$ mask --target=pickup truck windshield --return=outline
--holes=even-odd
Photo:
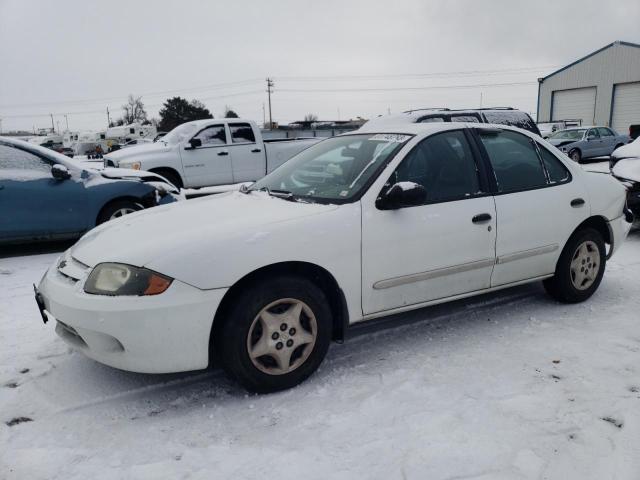
[[[178,126],[172,130],[167,134],[158,140],[166,143],[170,145],[174,145],[184,140],[188,137],[195,133],[198,127],[196,125],[187,123]]]
[[[565,130],[559,131],[551,135],[548,139],[557,139],[576,140],[580,140],[583,136],[586,129],[577,129],[573,130]]]
[[[268,175],[251,186],[250,190],[266,189],[270,191],[289,192],[295,198],[302,198],[310,201],[319,200],[346,203],[358,195],[378,171],[380,166],[386,163],[413,136],[401,134],[355,134],[330,138],[305,149]]]

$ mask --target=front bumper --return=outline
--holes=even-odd
[[[72,259],[66,254],[64,259],[73,262],[71,276],[63,274],[58,268],[58,262],[49,269],[37,288],[43,300],[47,319],[56,321],[56,332],[65,342],[94,360],[119,369],[144,373],[169,373],[207,368],[209,361],[209,339],[215,312],[227,289],[201,290],[176,280],[172,284],[167,291],[159,295],[142,297],[124,296],[113,297],[87,294],[82,289],[90,269]],[[68,265],[63,271],[70,273]]]

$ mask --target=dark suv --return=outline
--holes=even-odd
[[[377,124],[384,125],[407,123],[446,122],[487,123],[509,125],[527,130],[540,136],[540,132],[536,124],[528,114],[522,111],[509,107],[494,107],[492,108],[466,109],[459,110],[444,108],[430,108],[409,110],[399,114],[383,116],[372,119],[367,123],[371,125]]]

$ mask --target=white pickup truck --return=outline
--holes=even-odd
[[[104,158],[104,166],[144,170],[154,172],[162,176],[180,188],[194,188],[210,186],[234,184],[258,180],[304,149],[321,140],[316,138],[293,140],[285,139],[263,140],[261,133],[254,121],[235,119],[211,119],[188,122],[177,127],[154,143],[137,146],[109,153]]]

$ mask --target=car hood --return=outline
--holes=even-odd
[[[105,158],[112,160],[118,163],[126,159],[127,160],[133,159],[140,157],[166,152],[172,149],[167,145],[163,141],[133,146],[118,150],[107,154]]]
[[[578,140],[557,139],[547,139],[548,142],[552,145],[556,147],[564,146],[573,143],[574,143]]]
[[[88,232],[72,248],[71,253],[74,258],[91,267],[103,262],[116,262],[152,268],[149,264],[158,259],[165,259],[173,255],[177,257],[190,252],[197,254],[200,248],[208,249],[208,255],[224,255],[217,246],[245,241],[257,232],[266,235],[275,228],[282,230],[289,224],[302,218],[324,213],[338,208],[337,206],[295,202],[269,196],[264,192],[254,192],[247,194],[236,191],[144,210],[108,222]]]

